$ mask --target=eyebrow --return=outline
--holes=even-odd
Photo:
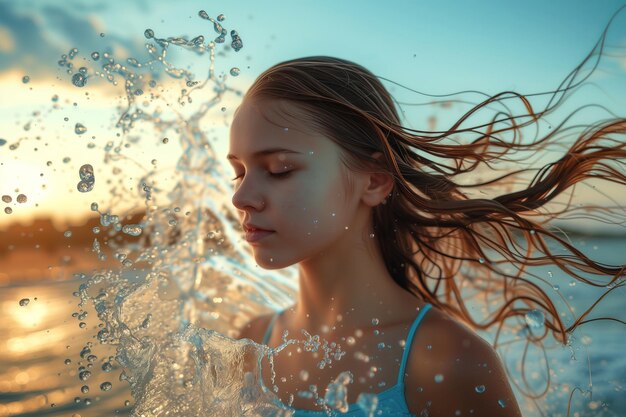
[[[266,156],[277,153],[290,153],[301,154],[301,152],[294,151],[289,149],[281,148],[271,148],[263,150],[257,151],[252,154],[252,157],[255,159],[261,157]],[[228,160],[239,160],[236,156],[232,154],[228,154],[227,157]]]

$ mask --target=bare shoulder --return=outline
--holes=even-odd
[[[465,325],[436,308],[432,308],[424,318],[414,337],[406,367],[405,390],[407,405],[412,413],[418,415],[426,408],[430,417],[462,415],[496,415],[504,417],[521,417],[521,413],[499,356],[490,344]]]
[[[239,329],[239,334],[237,339],[241,339],[246,338],[251,340],[261,345],[266,330],[272,317],[273,317],[273,313],[263,314],[252,319]]]

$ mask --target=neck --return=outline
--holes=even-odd
[[[343,245],[349,250],[341,251],[333,250],[333,254],[321,253],[313,259],[300,263],[299,290],[298,300],[293,310],[292,321],[294,328],[303,328],[313,334],[323,333],[330,330],[335,333],[342,333],[342,329],[349,331],[371,327],[377,320],[378,326],[392,324],[415,314],[415,307],[421,304],[418,299],[396,283],[386,269],[382,256],[372,240],[371,246],[357,245]]]

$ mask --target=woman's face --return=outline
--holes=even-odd
[[[283,268],[319,255],[332,253],[333,245],[341,244],[341,238],[346,235],[359,204],[358,197],[345,195],[344,183],[347,169],[342,168],[339,146],[323,135],[314,133],[297,118],[284,116],[280,109],[292,105],[288,102],[250,99],[243,102],[236,112],[230,131],[229,160],[235,172],[233,204],[238,210],[241,225],[250,222],[262,228],[275,231],[262,239],[251,243],[257,265],[267,269]],[[280,152],[260,153],[276,148],[286,149]],[[290,106],[290,113],[296,111]]]

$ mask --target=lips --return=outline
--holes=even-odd
[[[257,230],[252,230],[246,231],[245,239],[250,243],[258,241],[276,232],[272,231],[269,231],[256,229]]]
[[[273,232],[273,231],[254,224],[252,223],[247,223],[243,225],[243,227],[246,232],[263,231],[269,232]]]

